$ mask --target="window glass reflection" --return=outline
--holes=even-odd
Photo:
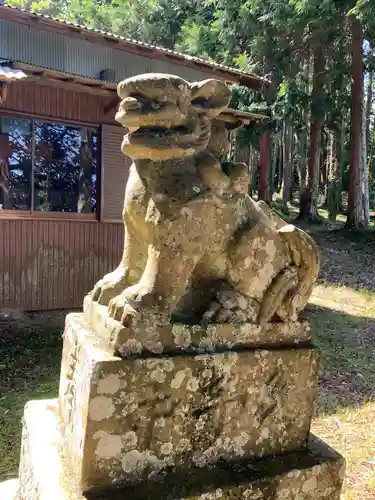
[[[33,210],[47,212],[96,212],[97,203],[98,134],[96,129],[43,122],[39,120],[28,120],[0,117],[0,210]]]
[[[30,210],[31,206],[31,190],[32,146],[32,122],[28,120],[9,118],[0,116],[0,209],[7,210]]]

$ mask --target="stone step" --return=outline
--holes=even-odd
[[[92,491],[82,496],[61,451],[62,440],[57,412],[57,400],[44,400],[31,402],[26,406],[25,413],[21,454],[19,495],[13,500],[120,500],[130,499],[145,500],[214,500],[239,498],[249,500],[326,500],[339,500],[346,462],[340,455],[312,435],[305,450],[257,460],[244,460],[233,463],[221,463],[213,467],[194,468],[176,471],[161,477],[157,480],[151,478],[136,485]],[[9,498],[1,496],[2,500]]]
[[[12,480],[8,480],[1,482],[0,483],[0,499],[3,500],[15,500],[17,495],[18,489],[18,483],[19,485],[18,479],[10,479]]]

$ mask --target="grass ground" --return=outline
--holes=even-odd
[[[327,226],[323,224],[314,230],[314,235],[322,250],[323,264],[319,282],[315,289],[306,313],[312,322],[316,344],[323,350],[324,368],[320,381],[312,430],[344,455],[347,460],[347,477],[343,500],[375,500],[375,234],[369,232],[353,236],[327,231]],[[61,346],[61,328],[33,321],[22,326],[18,321],[0,320],[0,478],[5,479],[17,473],[22,412],[25,402],[31,399],[53,397],[57,394]]]

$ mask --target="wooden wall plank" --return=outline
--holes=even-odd
[[[12,111],[44,117],[69,122],[80,122],[94,124],[107,124],[118,125],[114,118],[116,109],[112,108],[110,112],[105,113],[106,108],[113,98],[101,96],[96,96],[88,93],[76,92],[72,90],[67,90],[56,87],[38,84],[38,83],[24,81],[26,82],[14,82],[9,85],[7,94],[7,98],[4,103],[0,104],[0,114],[2,110],[10,112]]]
[[[22,309],[26,311],[81,308],[85,295],[104,274],[113,270],[120,262],[123,245],[123,224],[105,224],[77,221],[27,220],[0,220],[0,236],[3,244],[0,244],[0,309],[5,308]]]

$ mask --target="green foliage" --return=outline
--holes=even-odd
[[[110,31],[120,35],[162,45],[192,55],[237,67],[241,70],[265,75],[272,83],[261,94],[240,86],[234,86],[231,107],[241,110],[270,115],[270,121],[254,123],[238,132],[238,141],[251,144],[258,149],[260,136],[266,129],[280,135],[286,121],[293,132],[293,160],[300,170],[301,176],[306,176],[309,128],[311,117],[324,119],[323,135],[345,136],[343,167],[343,189],[347,189],[348,153],[351,146],[349,142],[351,94],[351,51],[350,16],[356,16],[363,26],[366,40],[364,62],[367,71],[375,71],[375,57],[369,47],[375,47],[375,17],[374,0],[68,0],[8,0],[9,5],[49,14],[62,19]],[[313,68],[312,59],[317,47],[323,47],[324,84],[318,96],[313,91]],[[375,144],[372,136],[369,147],[371,164],[375,164]],[[327,164],[328,151],[324,150],[325,157],[321,161],[321,165]],[[327,196],[336,196],[334,191]]]

